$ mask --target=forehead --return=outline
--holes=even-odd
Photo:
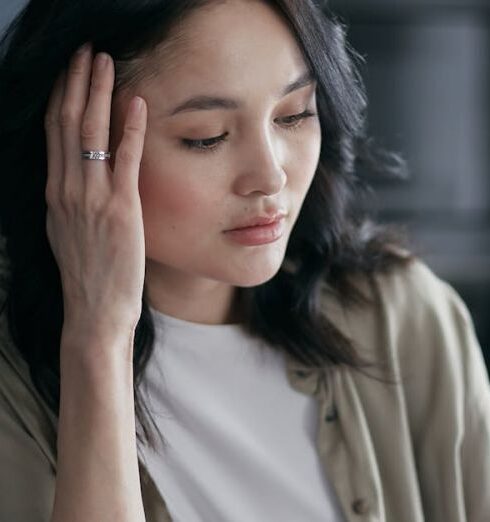
[[[266,3],[256,0],[233,0],[222,3],[212,4],[195,12],[174,28],[170,46],[164,46],[165,53],[157,53],[151,58],[156,74],[149,83],[148,88],[166,92],[168,98],[174,101],[194,88],[201,90],[224,90],[231,94],[235,92],[246,96],[256,92],[270,92],[272,96],[282,87],[307,69],[300,47],[286,22]]]

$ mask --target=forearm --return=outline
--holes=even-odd
[[[90,520],[127,522],[141,522],[145,520],[141,495],[136,445],[133,388],[133,372],[129,346],[130,340],[116,340],[98,335],[97,340],[65,335],[60,351],[61,381],[61,390],[58,435],[58,464],[54,508],[52,522],[86,522]]]

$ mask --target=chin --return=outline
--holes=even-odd
[[[261,266],[260,269],[254,270],[250,266],[251,270],[241,271],[233,277],[230,277],[230,281],[233,286],[243,287],[246,288],[258,286],[271,280],[278,272],[281,266],[281,263],[277,263],[272,266],[268,267]]]

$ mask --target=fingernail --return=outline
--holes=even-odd
[[[77,49],[76,54],[82,54],[89,50],[90,46],[91,48],[91,43],[89,42],[87,42]]]
[[[137,97],[134,98],[131,103],[131,110],[134,115],[135,115],[139,114],[142,108],[142,98],[141,98],[137,96]]]
[[[108,55],[104,53],[97,54],[95,66],[98,71],[102,71],[105,67],[108,61]]]

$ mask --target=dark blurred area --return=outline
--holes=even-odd
[[[472,315],[487,364],[490,369],[490,0],[330,0],[329,5],[348,27],[348,38],[355,50],[367,61],[361,69],[368,91],[370,132],[381,145],[398,152],[407,160],[410,171],[409,180],[371,179],[376,191],[374,207],[381,221],[405,224],[415,250],[439,276],[452,284],[465,301]],[[0,32],[26,2],[21,0],[1,0],[0,15]]]
[[[408,164],[410,175],[407,180],[369,179],[376,190],[373,205],[381,221],[405,224],[413,248],[440,277],[448,281],[464,299],[472,315],[487,364],[490,370],[490,0],[330,0],[329,5],[347,27],[349,43],[366,61],[361,70],[368,91],[369,103],[369,131],[378,143],[391,150],[400,152]]]

